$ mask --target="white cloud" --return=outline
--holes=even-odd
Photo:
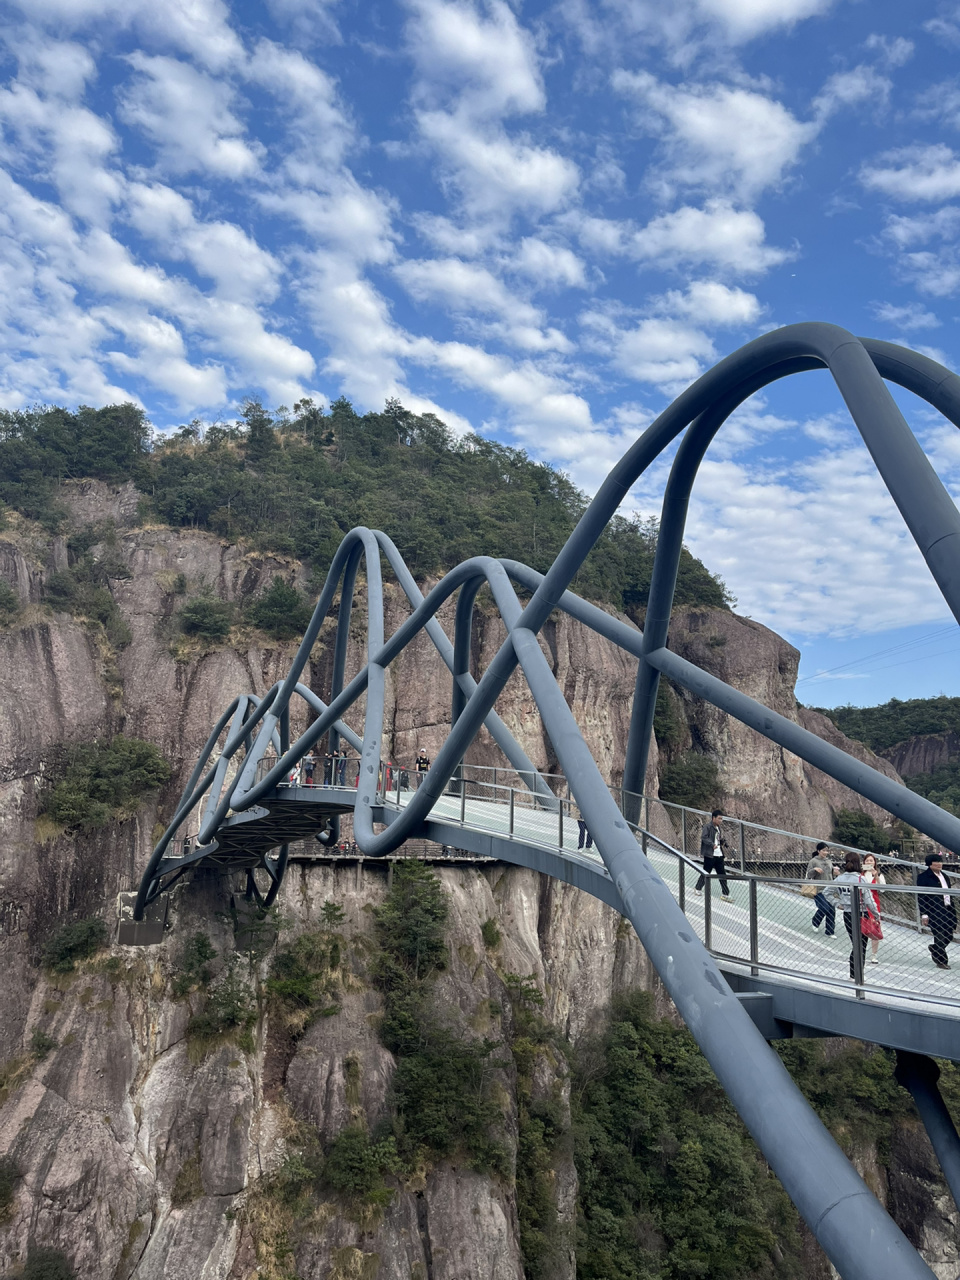
[[[503,0],[488,0],[486,17],[470,2],[448,3],[443,0],[411,0],[413,18],[407,29],[408,44],[422,76],[418,91],[426,101],[435,100],[441,88],[454,93],[472,117],[498,118],[506,114],[542,112],[546,100],[532,36],[520,26],[514,13]]]
[[[930,214],[911,217],[894,215],[888,218],[883,233],[883,239],[893,247],[899,272],[905,278],[914,282],[923,292],[938,296],[948,296],[960,290],[960,207],[946,206]],[[932,248],[917,248],[932,243]]]
[[[419,301],[436,300],[456,311],[492,313],[508,316],[512,311],[521,322],[537,324],[541,317],[536,308],[514,297],[503,283],[486,268],[454,258],[427,260],[407,260],[397,265],[395,273],[412,297]]]
[[[893,69],[903,66],[912,58],[915,48],[913,41],[901,36],[889,38],[881,34],[873,33],[865,40],[865,47],[876,54],[881,63],[889,69]]]
[[[437,342],[423,337],[410,342],[410,356],[419,362],[442,370],[462,385],[473,387],[493,396],[526,422],[551,427],[585,428],[591,425],[590,408],[583,398],[565,389],[561,380],[530,362],[515,363],[507,358],[489,353],[477,347],[457,342]]]
[[[751,39],[767,31],[781,27],[789,27],[810,17],[824,13],[830,8],[833,0],[698,0],[698,7],[701,12],[718,20],[725,27],[730,39],[737,42]]]
[[[156,146],[160,168],[171,174],[203,173],[237,180],[255,173],[260,165],[256,149],[243,138],[244,127],[231,110],[234,94],[228,83],[213,78],[178,60],[165,56],[150,57],[135,52],[128,59],[140,76],[120,95],[120,110],[126,123],[142,131]]]
[[[152,0],[12,0],[34,22],[50,24],[59,31],[75,31],[114,24],[121,28],[132,27],[152,41],[180,49],[211,69],[219,70],[241,59],[243,55],[242,42],[229,25],[227,7],[219,0],[166,0],[159,6]]]
[[[959,15],[956,10],[950,17],[940,17],[929,20],[922,24],[922,29],[932,35],[945,45],[952,48],[960,47],[960,25],[956,20]]]
[[[898,306],[888,303],[877,303],[874,307],[874,313],[877,319],[903,330],[914,330],[938,327],[941,323],[936,315],[917,304],[909,304],[905,306]]]
[[[0,147],[0,153],[13,170],[35,172],[55,185],[62,201],[72,212],[93,222],[102,222],[122,192],[122,177],[106,165],[119,146],[111,126],[85,107],[58,94],[43,95],[30,85],[30,81],[47,77],[31,75],[36,65],[28,68],[24,79],[14,81],[8,89],[0,90],[0,121],[19,141],[18,147],[6,142]],[[86,68],[77,58],[69,58],[63,90],[82,91]]]
[[[716,350],[705,332],[684,321],[667,317],[652,317],[641,320],[634,328],[620,328],[615,317],[595,309],[581,315],[581,321],[596,349],[607,354],[613,367],[630,378],[663,388],[669,394],[674,395],[702,373],[703,362],[715,360]]]
[[[886,105],[893,87],[889,78],[881,75],[872,66],[860,65],[848,71],[837,73],[828,78],[812,105],[815,114],[822,122],[842,108],[869,103],[875,108]]]
[[[279,287],[280,263],[236,225],[224,222],[198,222],[189,201],[171,188],[160,184],[135,183],[130,186],[128,194],[128,218],[140,233],[158,245],[166,258],[189,261],[197,273],[215,281],[218,297],[239,302],[252,302],[275,299]]]
[[[664,159],[658,171],[665,191],[682,186],[733,194],[742,199],[751,200],[766,188],[781,185],[785,172],[797,162],[803,147],[814,139],[820,125],[798,121],[782,104],[755,90],[721,84],[673,86],[658,80],[648,72],[615,71],[612,80],[615,89],[633,98],[643,110],[637,122],[660,136]]]
[[[407,29],[408,44],[420,74],[413,91],[416,121],[422,141],[439,158],[441,182],[459,193],[470,220],[507,222],[516,211],[535,216],[560,208],[575,193],[579,180],[578,166],[555,150],[534,144],[527,136],[510,137],[503,124],[510,115],[543,113],[546,101],[533,41],[504,0],[488,0],[484,15],[470,2],[450,3],[445,0],[411,0],[413,15]]]
[[[960,82],[955,79],[933,85],[918,96],[916,114],[919,118],[927,120],[937,120],[955,129],[960,129]]]
[[[716,57],[717,46],[736,46],[769,32],[826,12],[834,0],[676,0],[668,5],[655,0],[607,0],[601,10],[583,0],[563,0],[561,11],[589,54],[598,59],[609,53],[622,56],[624,43],[634,44],[646,55],[654,45],[664,45],[669,56],[680,65],[687,65],[705,51]]]
[[[173,324],[139,308],[122,309],[108,306],[93,309],[92,314],[111,329],[121,334],[136,350],[136,356],[124,351],[105,351],[105,358],[120,371],[144,381],[172,397],[183,411],[189,412],[199,407],[221,407],[228,399],[227,379],[222,365],[214,363],[199,367],[188,361],[183,336]]]
[[[794,635],[847,635],[902,626],[904,616],[916,624],[943,618],[948,611],[867,452],[847,426],[844,442],[824,449],[800,463],[758,464],[708,454],[693,492],[686,538],[692,550],[724,578],[746,612],[773,628]]]
[[[548,243],[538,237],[526,237],[521,240],[519,247],[510,264],[513,270],[533,280],[542,289],[566,287],[583,288],[586,284],[584,263],[568,248]]]
[[[684,292],[670,291],[664,297],[651,300],[651,308],[659,312],[690,319],[704,325],[721,327],[754,324],[763,310],[756,296],[738,288],[732,288],[715,281],[692,281]]]
[[[655,218],[628,238],[629,251],[641,262],[663,267],[708,264],[720,270],[739,274],[758,275],[787,260],[791,256],[788,252],[765,244],[765,230],[763,220],[753,210],[738,210],[723,201],[708,201],[704,209],[686,206]]]
[[[960,158],[945,144],[935,144],[927,146],[916,145],[889,151],[872,164],[865,164],[860,171],[860,181],[867,188],[906,202],[929,201],[943,201],[960,196]]]
[[[446,216],[419,212],[413,215],[411,220],[418,233],[430,244],[445,253],[468,257],[476,257],[499,239],[499,229],[491,224],[485,226],[477,224],[465,227],[458,224]]]
[[[245,76],[273,93],[279,109],[291,120],[289,135],[281,151],[286,171],[303,182],[342,165],[348,147],[356,143],[356,130],[341,102],[333,79],[300,53],[263,39],[258,44],[245,69]]]
[[[558,152],[513,139],[500,129],[479,131],[467,114],[425,110],[416,116],[422,137],[438,152],[449,182],[459,190],[471,217],[509,216],[517,211],[539,216],[561,207],[575,192],[579,179],[578,166]]]

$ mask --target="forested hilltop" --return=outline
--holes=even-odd
[[[144,413],[131,403],[70,411],[55,406],[0,412],[0,502],[57,533],[66,515],[57,498],[64,479],[92,478],[114,483],[131,480],[143,494],[142,519],[208,530],[258,549],[297,557],[323,573],[345,532],[360,524],[388,532],[417,579],[441,573],[472,555],[507,556],[546,571],[585,509],[588,499],[563,473],[529,458],[525,452],[472,434],[457,438],[435,415],[414,415],[397,401],[388,401],[383,412],[360,415],[341,397],[325,412],[308,399],[270,413],[256,400],[245,402],[238,422],[204,427],[197,421],[161,437],[153,432]],[[632,613],[646,606],[656,540],[656,523],[617,517],[611,522],[571,586],[581,594]],[[676,603],[728,608],[731,602],[724,585],[684,548],[677,588]]]
[[[882,752],[916,736],[949,732],[960,732],[960,698],[941,695],[933,698],[904,700],[894,699],[878,706],[861,708],[848,705],[832,709],[813,708],[831,719],[846,736],[862,742],[873,750]]]
[[[911,789],[950,812],[960,815],[960,698],[941,695],[935,698],[903,700],[893,699],[881,705],[864,708],[849,706],[822,710],[845,735],[863,743],[891,760]]]

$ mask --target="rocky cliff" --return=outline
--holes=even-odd
[[[292,1035],[264,986],[271,962],[255,951],[237,963],[229,887],[199,881],[176,897],[170,943],[137,951],[110,946],[59,975],[37,965],[44,943],[66,918],[97,917],[113,925],[116,894],[133,886],[215,719],[236,692],[263,693],[285,672],[295,647],[238,626],[223,644],[184,643],[173,621],[184,596],[205,589],[234,602],[259,594],[276,573],[303,583],[299,565],[232,547],[205,533],[138,526],[132,491],[85,485],[67,491],[76,531],[112,519],[113,560],[124,568],[108,584],[132,641],[116,649],[101,625],[44,606],[42,582],[68,565],[68,544],[14,517],[0,534],[0,572],[21,600],[22,612],[0,635],[0,911],[6,979],[0,993],[0,1147],[12,1192],[0,1222],[0,1267],[12,1268],[37,1244],[62,1249],[82,1280],[245,1280],[254,1275],[311,1279],[519,1280],[523,1273],[517,1199],[509,1168],[494,1176],[451,1157],[408,1178],[380,1208],[349,1213],[322,1196],[295,1240],[287,1233],[281,1174],[303,1124],[325,1148],[351,1123],[373,1129],[389,1105],[394,1060],[376,1035],[383,1000],[370,973],[372,913],[387,891],[386,867],[297,863],[284,884],[279,919],[286,942],[319,929],[325,903],[340,907],[336,1002],[301,1034]],[[542,1015],[565,1044],[600,1029],[615,993],[643,986],[666,1014],[670,1010],[636,938],[613,911],[575,891],[515,868],[480,864],[440,869],[449,907],[447,968],[436,979],[435,999],[475,1034],[512,1044],[511,974],[532,981],[544,1000]],[[710,707],[687,701],[686,741],[718,759],[722,803],[745,816],[810,833],[829,833],[832,806],[859,803],[827,779]],[[159,745],[175,769],[170,785],[128,817],[87,833],[38,822],[40,796],[64,744],[86,743],[121,731]],[[688,611],[677,618],[671,647],[827,737],[836,730],[795,706],[796,650],[759,625],[722,611]],[[619,781],[636,664],[562,617],[544,628],[544,647],[602,771]],[[439,747],[449,724],[450,679],[424,639],[390,669],[387,741],[396,760]],[[903,1129],[901,1171],[876,1174],[877,1190],[904,1211],[945,1278],[956,1271],[956,1220],[936,1179],[925,1139]],[[574,1278],[577,1174],[569,1150],[554,1157],[550,1195],[561,1231],[549,1275]],[[550,766],[553,756],[531,697],[515,675],[497,708],[536,762]],[[527,1061],[525,1090],[569,1116],[569,1073],[562,1054],[543,1049]],[[516,1161],[521,1070],[516,1052],[495,1069],[508,1157]],[[204,1040],[196,1028],[209,987],[237,994],[236,1034]],[[202,931],[215,955],[203,980],[184,984],[184,943]],[[474,640],[480,668],[503,638],[497,617],[480,610]],[[322,694],[331,654],[322,642],[313,656],[309,680]],[[484,739],[473,748],[476,762],[495,762],[495,747]],[[392,594],[387,627],[404,617],[404,603]],[[812,1250],[806,1275],[828,1274]],[[924,1193],[937,1210],[916,1214]],[[658,785],[655,753],[647,787]]]

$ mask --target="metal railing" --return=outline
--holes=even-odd
[[[716,958],[762,972],[855,991],[858,997],[896,997],[942,1005],[958,1005],[949,976],[934,961],[938,938],[922,920],[921,899],[932,894],[912,883],[918,865],[890,855],[877,855],[887,883],[854,885],[848,890],[804,878],[802,873],[820,839],[726,816],[723,823],[727,858],[727,876],[705,875],[698,860],[700,833],[710,813],[610,787],[621,812],[638,812],[641,821],[629,823],[646,855],[650,857],[700,938]],[[549,791],[533,792],[524,777],[510,767],[461,765],[447,783],[432,812],[438,820],[602,862],[566,779],[562,774],[539,774]],[[349,790],[356,789],[360,760],[348,756],[315,760],[312,780],[303,764],[278,785]],[[378,793],[382,803],[404,807],[427,775],[411,764],[388,761],[379,768]],[[844,921],[859,920],[860,900],[869,893],[883,936],[855,946]],[[825,842],[838,861],[848,852],[869,853],[834,842]],[[258,766],[264,775],[276,762],[265,758]],[[821,893],[816,899],[804,894],[805,885]],[[960,889],[946,891],[949,898],[960,896]]]

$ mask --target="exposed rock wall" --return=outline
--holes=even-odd
[[[915,736],[886,750],[882,754],[902,777],[911,777],[917,774],[931,773],[958,759],[960,755],[960,734],[949,730],[948,732]]]

